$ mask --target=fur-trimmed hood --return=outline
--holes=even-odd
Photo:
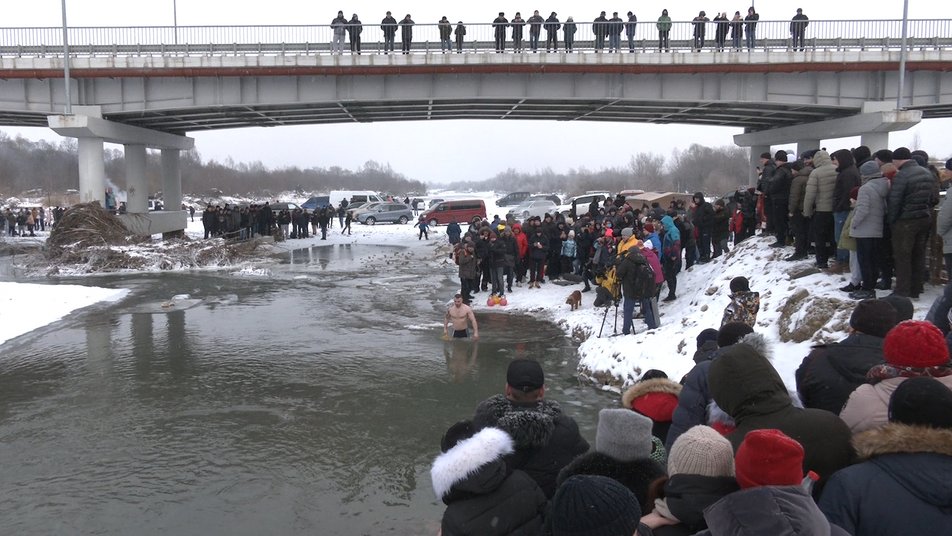
[[[476,410],[473,422],[477,428],[494,427],[501,429],[511,436],[517,449],[524,448],[532,448],[544,446],[549,442],[555,429],[557,419],[562,416],[562,410],[558,402],[542,399],[531,405],[515,404],[502,394],[493,396],[480,403]]]
[[[952,457],[952,429],[939,429],[923,426],[890,423],[884,426],[860,433],[853,436],[852,442],[860,459],[868,459],[885,454],[908,453],[933,453]]]
[[[622,398],[622,406],[626,408],[631,408],[632,401],[639,397],[652,393],[672,394],[676,397],[680,395],[682,385],[666,378],[653,378],[653,379],[637,382],[627,389]]]
[[[505,464],[501,459],[514,451],[513,439],[505,432],[497,428],[484,428],[473,436],[461,441],[451,449],[436,458],[431,469],[431,478],[435,495],[443,500],[454,486],[460,485],[482,472],[486,473],[475,486],[483,488],[487,480],[498,485],[507,475]],[[487,467],[493,464],[501,465],[487,472]]]

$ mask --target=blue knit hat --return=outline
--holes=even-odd
[[[569,478],[559,487],[552,501],[551,532],[553,536],[584,536],[633,535],[638,528],[641,516],[641,509],[637,498],[630,490],[615,480],[604,476],[588,475],[576,475]]]

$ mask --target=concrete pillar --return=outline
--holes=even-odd
[[[797,145],[797,153],[796,157],[799,158],[805,151],[815,149],[819,149],[821,140],[817,139],[800,139],[796,141]]]
[[[148,213],[148,203],[149,189],[146,177],[146,146],[139,144],[124,144],[127,192],[127,213]]]
[[[105,146],[102,138],[88,137],[78,137],[78,156],[79,178],[80,202],[87,202],[98,201],[105,209],[105,176],[103,151]]]
[[[871,152],[875,152],[882,149],[889,149],[889,132],[869,132],[867,133],[861,134],[861,145],[864,145],[870,148]]]
[[[182,199],[181,169],[180,166],[180,150],[174,149],[161,149],[161,163],[163,182],[163,193],[164,209],[167,211],[176,211],[181,209]]]
[[[770,146],[766,145],[754,145],[750,147],[750,162],[749,181],[748,186],[756,186],[759,178],[757,168],[761,166],[760,161],[760,155],[766,152],[770,152]]]

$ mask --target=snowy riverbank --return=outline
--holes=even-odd
[[[529,314],[555,322],[569,335],[582,340],[579,349],[579,372],[608,388],[616,389],[637,379],[647,369],[658,368],[677,380],[693,366],[692,356],[696,348],[695,337],[703,328],[717,328],[728,299],[730,278],[742,275],[750,280],[752,290],[760,292],[761,304],[757,330],[772,341],[775,365],[788,385],[793,387],[793,373],[815,340],[837,340],[845,336],[853,301],[837,289],[846,284],[848,276],[809,272],[810,262],[791,263],[780,260],[793,250],[768,248],[771,238],[750,239],[730,254],[679,274],[678,300],[660,304],[661,327],[646,332],[643,320],[635,319],[636,334],[613,337],[614,309],[609,310],[602,337],[597,337],[606,309],[592,307],[595,292],[583,294],[582,308],[572,312],[564,299],[582,284],[563,286],[549,282],[538,289],[516,287],[507,295],[508,306],[487,307],[484,293],[479,293],[473,305],[477,314]],[[94,277],[89,279],[91,286],[34,284],[22,281],[1,283],[0,344],[59,320],[71,312],[104,301],[119,301],[128,293],[125,289],[96,287]],[[351,236],[342,235],[339,226],[332,227],[325,242],[318,237],[285,241],[263,248],[277,252],[314,246],[352,244],[401,246],[407,249],[397,257],[368,259],[367,263],[410,262],[439,277],[421,279],[421,284],[440,284],[456,280],[456,267],[449,258],[445,227],[431,229],[429,240],[417,240],[417,229],[408,225],[381,224],[370,226],[353,223]],[[269,277],[269,258],[218,269],[242,277]],[[493,192],[475,194],[447,193],[444,198],[480,197],[486,201],[488,216],[505,215],[505,208],[495,208]],[[927,285],[925,294],[915,302],[915,318],[922,318],[941,288]],[[786,333],[806,324],[814,336],[801,342],[782,342],[781,325]],[[203,233],[199,217],[186,229],[189,237],[201,239]],[[159,259],[147,265],[146,271],[160,271],[162,264]],[[491,331],[481,330],[482,339],[492,337]],[[26,310],[36,314],[22,315],[17,312]],[[618,332],[622,321],[619,307]],[[441,324],[442,317],[429,320]]]

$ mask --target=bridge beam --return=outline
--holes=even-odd
[[[779,145],[804,140],[820,140],[867,135],[873,133],[883,134],[888,137],[888,132],[905,130],[918,124],[922,118],[922,112],[918,110],[891,110],[863,113],[848,117],[745,133],[733,136],[735,144],[744,147],[751,147],[755,145]]]

